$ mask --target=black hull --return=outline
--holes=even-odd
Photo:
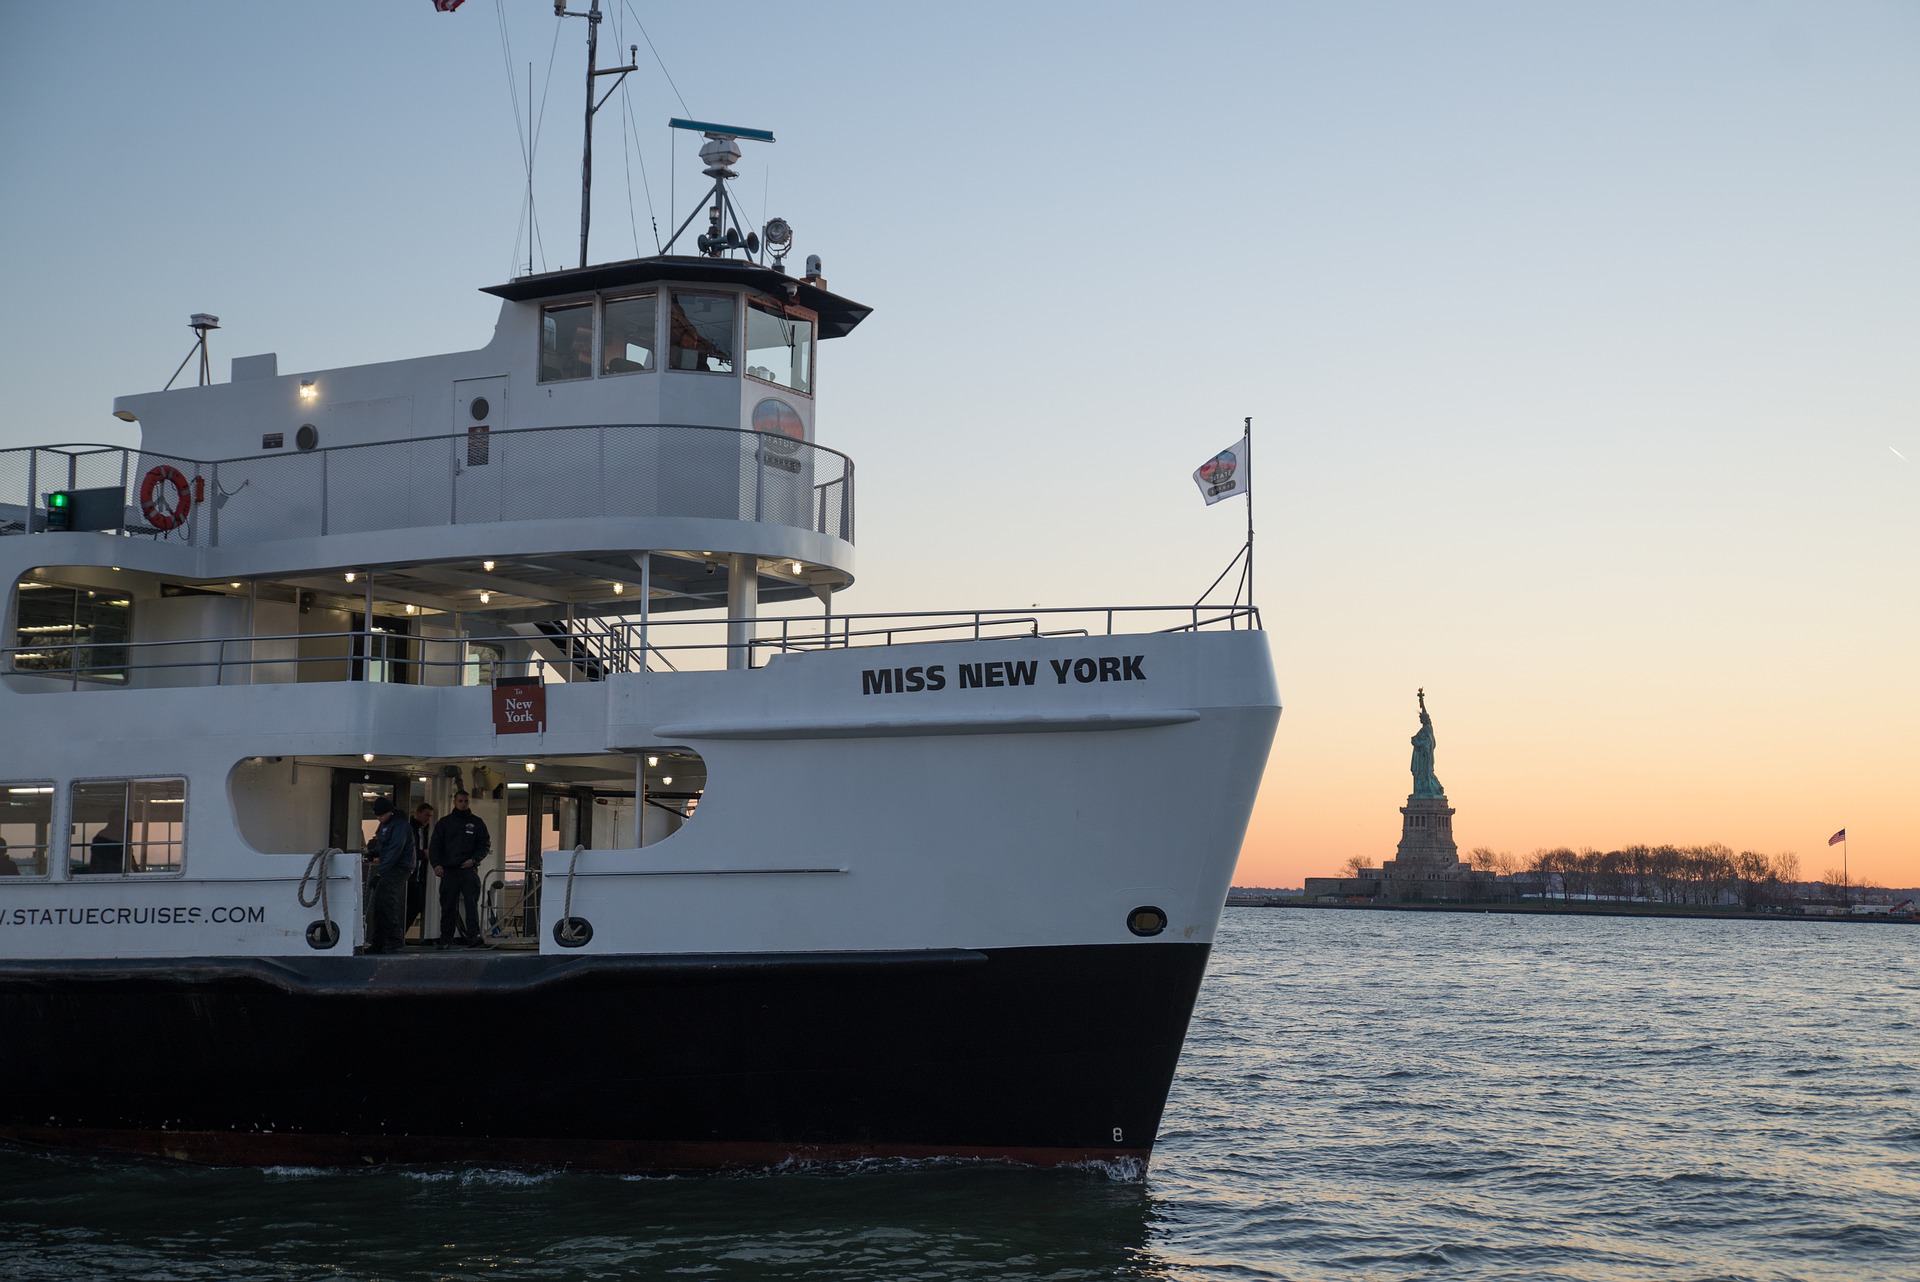
[[[955,1157],[1049,1164],[1148,1157],[1208,954],[1206,944],[1148,944],[975,951],[613,958],[448,953],[386,958],[0,963],[0,1138],[235,1164],[487,1163],[643,1170],[692,1170],[879,1157]]]

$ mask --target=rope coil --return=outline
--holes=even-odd
[[[305,908],[318,907],[322,915],[321,920],[310,924],[305,934],[310,945],[322,949],[333,947],[340,937],[340,929],[331,919],[328,889],[332,856],[345,853],[338,848],[328,847],[316,852],[311,858],[301,879],[297,892],[299,904]],[[315,886],[309,894],[309,883]]]
[[[592,929],[589,923],[572,915],[571,908],[574,880],[579,855],[585,849],[583,844],[576,844],[570,855],[566,876],[562,918],[554,925],[554,941],[564,947],[580,947],[591,939]]]

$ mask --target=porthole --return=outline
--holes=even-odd
[[[317,447],[319,436],[317,429],[312,423],[300,425],[297,431],[295,439],[297,448],[302,451],[311,451]]]
[[[1128,929],[1136,936],[1145,937],[1155,936],[1163,932],[1169,921],[1164,911],[1155,906],[1142,906],[1136,908],[1129,913],[1127,920]]]
[[[490,412],[490,403],[485,397],[475,396],[470,403],[470,412],[472,419],[477,422],[486,420]]]

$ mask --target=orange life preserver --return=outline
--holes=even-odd
[[[140,500],[143,513],[154,529],[164,531],[183,526],[194,500],[185,475],[174,466],[162,464],[151,468],[143,479],[140,490]],[[163,483],[172,484],[177,498],[171,509],[162,501],[158,492]]]

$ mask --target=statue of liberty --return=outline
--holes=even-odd
[[[1444,789],[1434,772],[1434,753],[1436,741],[1430,717],[1424,705],[1424,688],[1417,692],[1420,710],[1420,729],[1411,739],[1413,750],[1411,764],[1414,786],[1412,795],[1417,798],[1444,798]]]

